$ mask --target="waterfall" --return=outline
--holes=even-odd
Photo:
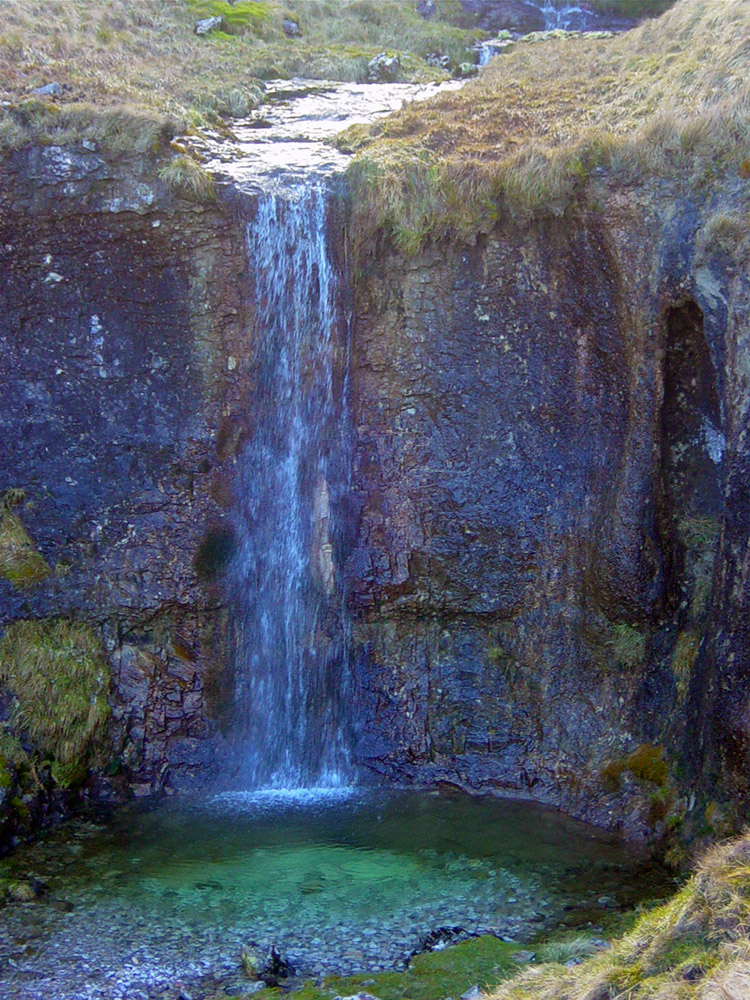
[[[256,216],[247,226],[247,254],[255,279],[254,400],[250,436],[239,459],[239,502],[235,515],[240,554],[234,561],[232,583],[236,656],[236,699],[247,773],[244,777],[251,787],[298,788],[345,783],[349,773],[347,749],[347,628],[337,555],[344,530],[336,513],[349,485],[349,455],[346,386],[350,318],[342,305],[343,288],[327,243],[327,192],[319,183],[260,196]]]

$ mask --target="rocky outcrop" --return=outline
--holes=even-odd
[[[545,16],[540,7],[528,0],[479,0],[462,0],[462,6],[477,17],[477,26],[484,30],[496,32],[506,30],[520,34],[545,30]]]
[[[724,796],[746,809],[748,669],[746,572],[748,503],[740,487],[748,460],[744,333],[750,293],[747,275],[710,236],[712,223],[687,192],[615,191],[601,188],[587,207],[522,225],[507,221],[473,246],[436,247],[411,260],[387,250],[359,290],[353,345],[359,535],[348,564],[362,711],[359,756],[377,772],[402,781],[450,782],[473,790],[498,788],[546,799],[589,819],[639,834],[658,832],[667,812],[703,808],[690,789],[698,781],[706,801]],[[669,768],[606,770],[639,747]]]
[[[243,276],[248,267],[240,228],[227,207],[199,205],[170,196],[149,161],[107,158],[86,147],[45,147],[7,156],[0,205],[0,252],[3,262],[0,290],[0,379],[4,392],[0,417],[0,491],[12,491],[13,514],[53,571],[28,585],[0,578],[0,619],[70,617],[93,624],[104,640],[113,682],[111,735],[112,757],[98,788],[105,793],[124,775],[138,793],[173,787],[215,772],[223,642],[216,637],[223,620],[212,545],[223,530],[232,490],[231,470],[246,401],[248,344]],[[213,692],[218,700],[213,716],[208,707]]]

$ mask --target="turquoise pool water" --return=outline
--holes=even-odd
[[[0,996],[21,1000],[51,996],[60,1000],[177,997],[182,989],[193,999],[250,988],[241,971],[240,952],[245,944],[272,945],[303,975],[399,967],[435,929],[446,927],[522,941],[559,924],[596,924],[614,907],[626,907],[665,891],[665,876],[637,850],[543,808],[510,800],[423,793],[358,793],[341,788],[316,793],[227,795],[201,802],[178,802],[156,809],[132,808],[117,812],[107,824],[80,823],[61,830],[3,863],[10,878],[40,880],[49,890],[36,901],[12,903],[0,913]]]

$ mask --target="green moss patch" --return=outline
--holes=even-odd
[[[327,976],[319,984],[311,980],[288,995],[295,1000],[330,1000],[337,996],[349,996],[361,992],[372,994],[383,1000],[436,1000],[443,997],[458,997],[475,984],[485,991],[518,969],[511,956],[520,949],[518,944],[504,942],[489,934],[459,943],[438,951],[426,952],[413,958],[405,971],[365,973],[355,976]],[[274,989],[267,989],[254,994],[260,1000],[270,1000],[281,996],[281,991]]]
[[[47,562],[37,550],[18,516],[11,508],[12,500],[6,496],[0,505],[0,577],[11,581],[16,587],[23,588],[32,586],[50,574],[51,570]]]
[[[668,777],[668,768],[662,747],[647,744],[643,744],[627,756],[611,762],[601,771],[601,777],[605,787],[614,792],[619,789],[622,775],[628,771],[638,782],[648,782],[660,788],[666,785]]]
[[[629,669],[635,669],[644,662],[646,654],[646,638],[642,632],[633,626],[626,623],[618,623],[612,630],[610,642],[614,658],[618,666]]]
[[[218,16],[222,18],[226,32],[230,34],[262,33],[263,29],[268,25],[271,17],[271,9],[268,3],[257,0],[240,0],[232,5],[224,0],[188,0],[189,7],[193,15],[198,19]]]
[[[9,625],[0,643],[0,679],[15,697],[15,723],[24,730],[43,756],[51,760],[54,778],[62,787],[76,784],[85,777],[87,766],[101,745],[109,710],[107,699],[110,686],[110,672],[105,662],[101,641],[89,626],[64,619],[15,621]]]

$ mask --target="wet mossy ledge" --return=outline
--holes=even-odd
[[[34,831],[39,821],[38,810],[56,792],[75,791],[85,783],[92,769],[104,769],[113,762],[107,731],[111,677],[100,637],[89,625],[64,618],[53,618],[42,620],[17,620],[8,624],[0,641],[0,679],[7,696],[6,715],[0,725],[0,840],[15,840]]]
[[[607,197],[607,186],[639,185],[648,180],[667,181],[706,197],[721,184],[737,186],[750,178],[750,61],[745,42],[750,28],[750,8],[741,0],[686,0],[622,35],[604,39],[527,35],[459,90],[406,109],[369,126],[354,126],[339,137],[337,146],[355,157],[349,169],[352,211],[350,238],[356,259],[365,262],[383,235],[407,256],[447,239],[470,243],[505,219],[563,215],[571,208],[586,202],[596,211],[597,200]],[[748,252],[750,214],[718,214],[712,226],[736,255]]]

